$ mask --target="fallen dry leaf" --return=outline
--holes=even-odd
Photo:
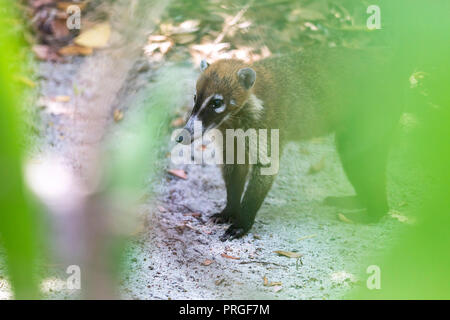
[[[357,281],[357,278],[352,274],[345,271],[337,271],[339,272],[335,272],[330,275],[332,281],[335,282],[339,282],[341,283],[347,281],[353,282],[353,283]]]
[[[311,234],[313,235],[303,236],[305,237],[301,237],[296,241],[300,241],[313,238],[317,236],[316,234]]]
[[[271,56],[272,54],[270,50],[267,46],[263,46],[261,49],[261,58],[266,58]]]
[[[186,227],[186,225],[179,225],[175,227],[175,229],[179,234],[183,234]]]
[[[219,52],[230,48],[230,43],[221,43],[215,44],[211,43],[207,43],[205,44],[198,44],[190,46],[190,50],[194,52],[197,52],[202,55],[205,56],[211,55],[213,53],[217,53]]]
[[[183,125],[184,125],[185,121],[184,123],[184,119],[183,117],[179,117],[175,119],[171,122],[171,126],[174,127],[179,127]]]
[[[185,171],[181,169],[170,169],[172,170],[168,170],[168,173],[172,175],[185,180],[187,179],[187,175]]]
[[[212,231],[207,229],[208,228],[204,227],[202,229],[204,234],[209,235],[213,232]]]
[[[159,50],[163,55],[167,53],[172,47],[174,42],[168,41],[165,42],[156,42],[147,44],[144,48],[144,52],[148,55],[151,56],[157,50]]]
[[[276,293],[282,290],[282,286],[274,286],[273,289],[274,292]]]
[[[197,233],[198,234],[203,234],[202,230],[198,229],[187,223],[189,221],[184,221],[186,227],[191,230]]]
[[[282,282],[269,282],[267,277],[265,275],[263,278],[264,286],[272,287],[273,286],[281,286],[282,284]]]
[[[342,222],[349,223],[354,223],[353,221],[349,219],[345,216],[343,214],[339,213],[338,215],[338,219],[342,221]]]
[[[311,165],[308,173],[311,174],[317,173],[318,172],[322,170],[325,166],[325,158],[323,158],[318,162],[316,163]]]
[[[57,11],[55,15],[56,20],[57,19],[61,19],[65,21],[67,21],[68,17],[68,13],[63,11]]]
[[[392,211],[388,214],[393,218],[396,219],[400,222],[408,224],[412,224],[414,223],[414,219],[412,219],[406,216],[401,214],[400,212],[394,210],[390,210]]]
[[[166,34],[184,34],[193,33],[199,30],[199,26],[200,22],[199,20],[187,20],[178,25],[179,26],[174,26],[170,24],[161,25],[160,28],[166,30],[164,30]]]
[[[122,111],[118,109],[116,109],[115,111],[114,109],[113,117],[115,122],[118,122],[122,120],[124,116]]]
[[[166,41],[168,42],[164,42],[160,43],[159,48],[160,52],[163,54],[165,54],[172,48],[173,44],[171,41]]]
[[[149,57],[150,56],[154,53],[153,52],[159,48],[159,45],[156,43],[153,43],[149,44],[145,46],[144,45],[144,49],[145,55],[146,53]]]
[[[32,50],[37,58],[40,60],[50,60],[57,61],[61,59],[56,53],[52,51],[52,50],[49,46],[45,45],[34,45],[32,48]]]
[[[202,263],[202,265],[207,266],[211,265],[214,261],[209,259],[205,259]]]
[[[56,102],[69,102],[71,98],[70,97],[70,96],[63,95],[59,95],[52,98],[52,100]]]
[[[228,259],[239,260],[241,259],[238,257],[231,256],[225,253],[222,253],[221,256]]]
[[[57,2],[56,4],[58,9],[65,11],[67,11],[67,8],[71,6],[77,6],[81,9],[79,10],[84,10],[88,2],[88,0],[80,2],[61,1]]]
[[[149,43],[156,42],[163,42],[167,40],[168,38],[166,36],[162,35],[151,35],[148,37],[148,41]]]
[[[74,43],[81,46],[93,48],[102,48],[106,47],[110,38],[111,32],[111,28],[109,23],[101,23],[96,25],[91,28],[84,31],[78,36],[74,39]]]
[[[296,252],[292,252],[280,250],[276,250],[278,251],[273,251],[276,253],[282,256],[285,256],[291,258],[298,258],[302,257],[302,254]]]
[[[158,205],[158,210],[162,213],[163,213],[167,212],[167,209],[163,208],[165,207],[159,206]]]
[[[203,215],[200,213],[192,212],[194,213],[190,213],[182,214],[185,216],[200,217]]]
[[[409,79],[410,83],[411,86],[409,87],[413,88],[417,87],[421,80],[423,80],[427,74],[426,73],[421,71],[417,71],[412,74]]]
[[[62,48],[58,51],[59,54],[65,56],[71,56],[80,55],[85,56],[90,55],[93,53],[93,49],[89,47],[87,47],[76,45],[69,45]]]

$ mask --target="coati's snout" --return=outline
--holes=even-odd
[[[222,59],[210,65],[204,59],[199,66],[202,72],[196,84],[196,93],[194,96],[194,105],[190,116],[182,132],[176,139],[177,143],[189,144],[198,138],[204,135],[207,131],[218,127],[237,114],[247,101],[251,93],[251,89],[256,81],[256,73],[252,68],[246,67],[242,61],[230,59]]]

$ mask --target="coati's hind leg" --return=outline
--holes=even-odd
[[[273,183],[276,175],[261,175],[261,166],[255,165],[252,169],[251,176],[240,207],[239,214],[235,217],[233,217],[233,222],[220,239],[223,241],[230,239],[238,238],[242,236],[250,230],[254,222],[256,215]]]
[[[226,188],[227,196],[227,202],[225,208],[219,213],[215,214],[211,216],[211,220],[216,223],[224,223],[228,222],[234,218],[239,213],[241,199],[249,169],[248,165],[244,164],[224,164],[222,168],[222,172]]]
[[[376,222],[388,212],[388,205],[386,189],[386,168],[389,145],[389,139],[381,135],[376,139],[367,139],[362,135],[351,132],[350,134],[336,133],[336,139],[337,149],[341,159],[343,167],[356,192],[359,205],[367,210],[351,214],[345,214],[352,220],[356,222],[369,223]]]

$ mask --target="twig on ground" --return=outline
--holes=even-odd
[[[303,236],[305,237],[301,237],[296,241],[300,241],[313,238],[317,236],[316,234],[311,234],[313,235]]]
[[[278,264],[277,263],[262,261],[255,260],[253,261],[243,261],[238,263],[240,264],[244,264],[257,263],[265,265],[274,265],[279,267],[288,268],[287,266]]]

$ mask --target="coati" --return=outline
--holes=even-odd
[[[326,198],[325,204],[361,208],[351,219],[363,222],[377,222],[388,210],[385,176],[387,158],[390,140],[401,113],[400,96],[402,81],[388,55],[384,51],[340,48],[311,48],[285,56],[267,58],[250,65],[240,60],[225,59],[209,64],[203,60],[201,64],[201,74],[197,82],[193,109],[184,130],[193,135],[193,121],[202,121],[203,133],[210,128],[217,128],[225,134],[225,130],[230,128],[246,130],[250,128],[279,129],[279,144],[280,152],[287,141],[299,141],[335,132],[336,146],[345,172],[356,192],[356,196]],[[263,164],[233,164],[224,164],[222,168],[227,194],[227,202],[223,211],[211,217],[217,223],[228,222],[232,223],[221,238],[222,241],[242,236],[252,227],[256,214],[272,185],[275,175],[262,175],[258,169]],[[176,141],[183,142],[181,135]]]

